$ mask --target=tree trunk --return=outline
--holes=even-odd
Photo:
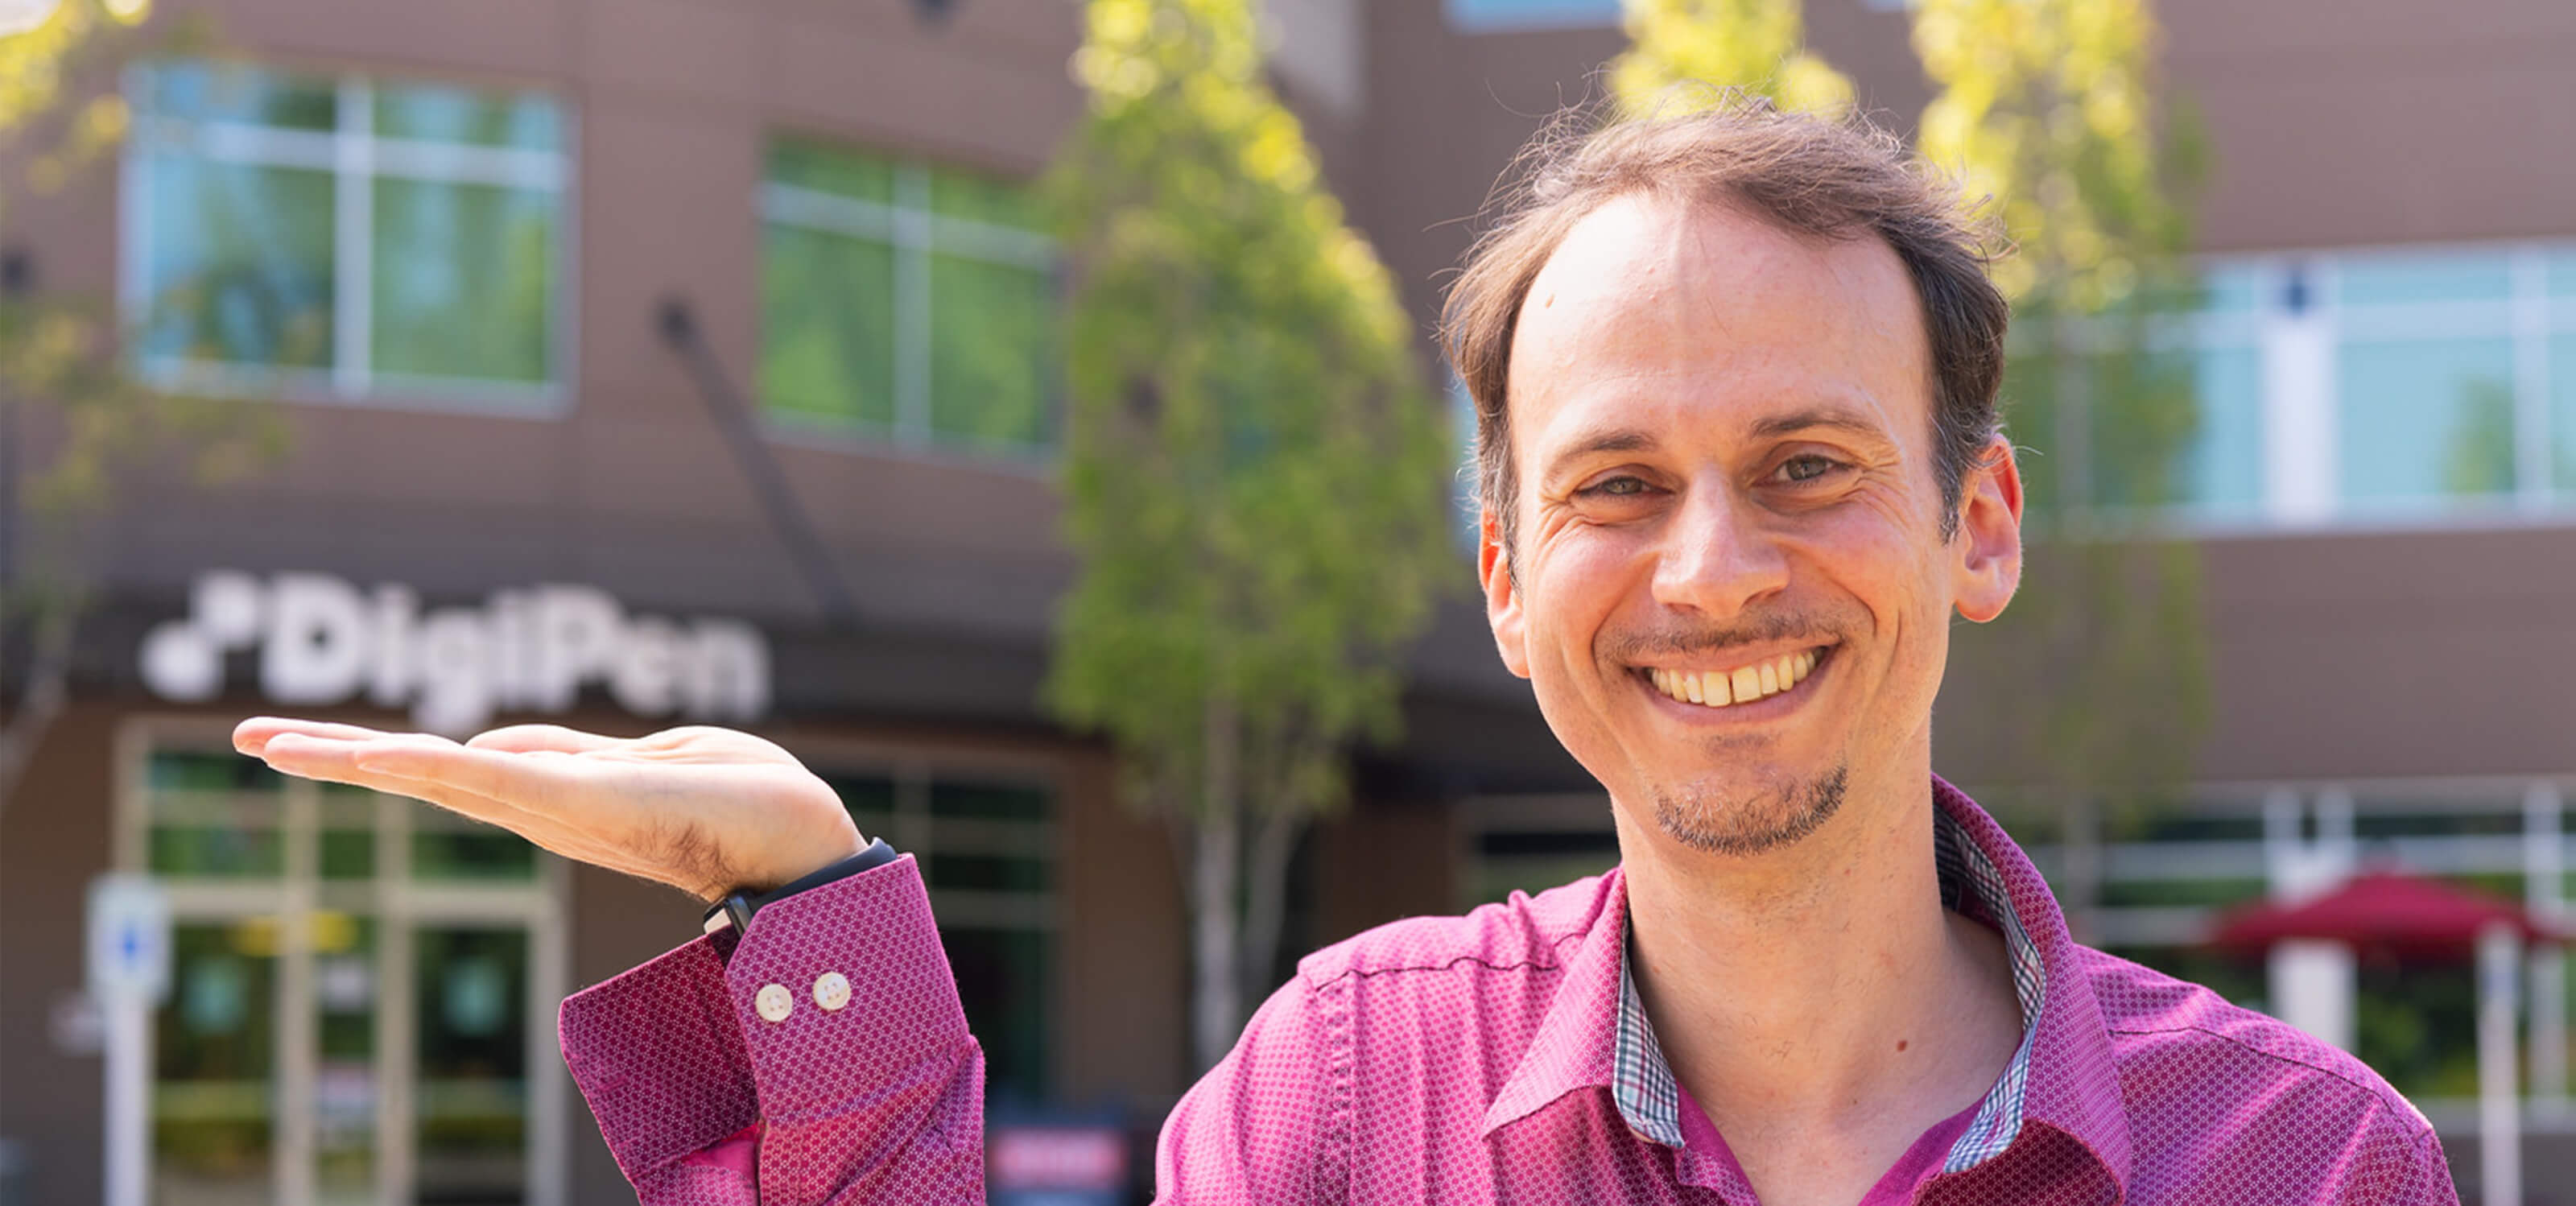
[[[55,606],[39,609],[20,696],[5,725],[0,725],[0,812],[5,812],[32,753],[66,705],[70,659],[78,622],[77,604],[59,600]]]
[[[1242,1006],[1239,904],[1243,850],[1237,760],[1240,726],[1232,703],[1212,694],[1207,702],[1203,738],[1203,794],[1196,824],[1191,883],[1194,942],[1193,1036],[1197,1070],[1212,1068],[1231,1049],[1245,1019]]]
[[[1244,956],[1240,979],[1249,1000],[1263,999],[1273,985],[1284,923],[1287,872],[1299,839],[1306,827],[1304,817],[1283,806],[1268,812],[1259,819],[1249,854],[1246,909],[1243,934]]]

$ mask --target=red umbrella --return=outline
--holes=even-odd
[[[2295,903],[2264,902],[2230,912],[2211,939],[2215,946],[2255,954],[2284,939],[2322,939],[2393,950],[2401,954],[2466,955],[2474,946],[2478,934],[2491,923],[2502,922],[2515,928],[2525,942],[2559,942],[2565,937],[2554,927],[2532,916],[2518,903],[2487,893],[2389,870],[2360,873],[2328,893]]]

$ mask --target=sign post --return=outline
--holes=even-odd
[[[104,1203],[108,1206],[145,1206],[148,1161],[148,1096],[151,1072],[151,1011],[168,993],[172,962],[168,905],[162,891],[148,876],[110,872],[91,881],[87,918],[87,981],[105,1020],[104,1082],[106,1113]]]

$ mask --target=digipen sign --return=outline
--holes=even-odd
[[[599,683],[620,706],[647,718],[676,714],[703,721],[752,721],[766,712],[769,698],[769,653],[759,629],[740,621],[702,619],[689,622],[627,615],[614,599],[595,587],[553,584],[495,592],[483,606],[422,611],[411,588],[384,583],[365,594],[344,579],[316,573],[280,573],[265,583],[245,572],[216,570],[193,582],[189,618],[155,626],[142,643],[139,668],[149,690],[166,699],[199,703],[222,693],[226,652],[258,647],[261,691],[276,703],[304,706],[336,705],[361,695],[379,707],[410,706],[413,721],[424,730],[459,735],[481,729],[497,710],[565,711],[587,684]]]

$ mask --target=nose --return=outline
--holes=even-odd
[[[1694,482],[1667,523],[1653,579],[1656,601],[1671,608],[1695,611],[1706,619],[1722,621],[1734,617],[1752,602],[1787,586],[1788,560],[1775,535],[1766,530],[1752,504],[1720,482]]]

